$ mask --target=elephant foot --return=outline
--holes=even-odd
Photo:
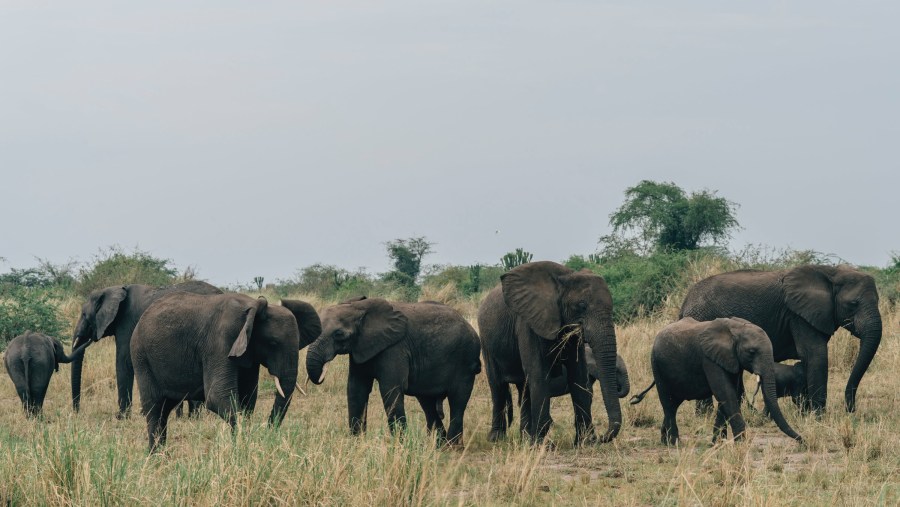
[[[488,441],[493,443],[506,438],[506,432],[503,430],[494,429],[489,432],[488,437]]]
[[[126,420],[130,418],[130,411],[126,411],[124,412],[118,412],[115,417],[119,420]]]

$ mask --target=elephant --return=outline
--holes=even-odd
[[[621,428],[622,416],[617,394],[616,363],[616,338],[612,317],[612,298],[604,278],[586,270],[576,272],[555,262],[537,261],[515,267],[501,276],[501,283],[487,294],[478,310],[478,322],[486,371],[492,398],[492,425],[487,439],[495,442],[506,434],[511,401],[509,383],[521,386],[522,412],[520,416],[522,434],[535,443],[543,442],[552,422],[550,415],[550,400],[555,392],[550,379],[564,374],[575,412],[576,445],[595,440],[596,436],[591,417],[592,395],[588,385],[588,368],[584,344],[589,345],[600,374],[601,391],[610,426],[600,438],[600,442],[608,442],[615,438]]]
[[[82,355],[87,344],[83,345],[75,350],[71,356],[66,355],[62,344],[58,339],[30,331],[16,337],[9,342],[5,353],[4,362],[7,372],[12,380],[27,416],[32,417],[41,415],[45,395],[53,373],[59,370],[59,363],[69,363]]]
[[[828,359],[827,343],[838,327],[843,327],[860,340],[860,350],[846,385],[844,400],[847,412],[855,412],[857,389],[880,344],[882,336],[882,320],[878,305],[879,297],[873,277],[849,266],[804,265],[795,268],[778,271],[742,270],[715,275],[700,281],[690,289],[680,310],[678,318],[691,317],[701,321],[724,317],[740,317],[760,326],[772,341],[774,360],[799,359],[805,364],[808,398],[804,406],[820,415],[824,412],[827,399]]]
[[[806,389],[806,373],[805,366],[801,360],[793,365],[789,365],[781,363],[775,363],[774,368],[776,392],[776,396],[780,398],[790,396],[794,404],[801,408],[803,400],[808,396]],[[761,388],[762,383],[758,383],[754,398]],[[763,413],[768,415],[768,409],[766,408]]]
[[[184,400],[205,401],[206,407],[227,421],[234,430],[236,422],[235,408],[247,413],[254,411],[257,395],[260,365],[265,366],[275,379],[277,393],[269,419],[270,425],[277,426],[285,414],[296,386],[299,356],[298,351],[314,340],[321,332],[321,323],[315,310],[307,303],[297,300],[282,300],[281,306],[271,305],[262,297],[255,299],[243,294],[224,294],[202,295],[184,292],[175,292],[157,299],[144,313],[134,331],[131,353],[140,392],[142,412],[146,417],[150,451],[154,451],[166,441],[168,416],[174,406]]]
[[[339,354],[349,354],[350,358],[347,385],[348,422],[351,434],[357,435],[366,430],[368,398],[377,379],[391,433],[407,428],[403,395],[416,396],[425,414],[428,430],[436,432],[439,441],[455,444],[462,443],[464,414],[473,388],[475,377],[481,370],[479,341],[475,330],[457,311],[443,304],[431,302],[409,303],[393,302],[378,298],[361,297],[325,309],[322,314],[322,333],[308,349],[306,366],[309,379],[318,384],[323,383],[326,365]],[[450,412],[449,431],[445,430],[442,420],[442,400],[448,399]]]
[[[166,287],[154,287],[138,284],[119,286],[113,286],[91,292],[83,306],[73,337],[73,348],[98,340],[106,336],[113,335],[116,341],[116,378],[118,397],[118,407],[117,418],[121,419],[127,417],[131,409],[134,378],[134,372],[130,350],[132,334],[141,316],[153,302],[164,295],[177,291],[181,291],[202,294],[222,294],[221,290],[207,283],[200,281],[190,281]],[[72,364],[71,381],[73,408],[77,413],[80,409],[83,354]]]
[[[743,394],[742,371],[747,370],[760,376],[763,387],[764,403],[776,424],[783,433],[799,442],[803,439],[788,424],[779,407],[776,394],[773,351],[769,338],[760,327],[740,318],[721,318],[702,322],[688,317],[664,327],[656,336],[651,353],[651,364],[654,380],[650,386],[631,400],[632,404],[639,403],[655,384],[664,414],[661,430],[661,442],[666,445],[675,444],[680,436],[676,422],[677,410],[683,401],[701,399],[714,395],[719,404],[714,425],[713,443],[726,436],[726,421],[730,424],[735,441],[743,438],[746,425],[740,411],[740,400]]]

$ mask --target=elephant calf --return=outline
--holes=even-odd
[[[794,404],[803,409],[804,402],[808,397],[808,391],[806,387],[806,371],[804,363],[801,360],[793,365],[789,365],[781,363],[775,363],[774,368],[776,395],[779,398],[790,396]],[[753,397],[758,393],[762,386],[762,382],[759,382]],[[764,414],[769,415],[768,408],[764,408]]]
[[[65,354],[63,346],[59,340],[45,335],[32,332],[26,332],[9,342],[5,355],[4,361],[7,371],[15,386],[18,395],[28,416],[37,416],[41,414],[45,396],[53,371],[59,371],[59,363],[69,363],[82,355],[87,344],[81,346],[75,350],[70,357]]]
[[[326,308],[322,315],[322,334],[309,348],[307,355],[307,371],[310,379],[317,384],[323,383],[326,364],[338,354],[349,354],[350,361],[347,390],[349,424],[351,433],[357,434],[366,429],[366,408],[375,379],[378,383],[391,431],[405,427],[404,394],[416,396],[425,413],[428,429],[436,431],[439,437],[453,443],[462,442],[464,413],[473,387],[475,376],[481,369],[479,340],[475,331],[461,315],[451,308],[439,303],[407,303],[391,302],[378,298],[361,298]],[[448,399],[450,410],[449,434],[444,428],[438,406],[444,398]]]
[[[688,317],[667,326],[657,334],[650,357],[655,383],[631,400],[632,405],[638,403],[651,388],[656,385],[664,415],[660,438],[664,444],[674,444],[679,438],[675,414],[683,401],[702,399],[713,395],[719,403],[714,427],[713,442],[726,436],[726,420],[730,424],[735,439],[743,438],[745,423],[740,412],[740,391],[742,370],[747,370],[760,376],[763,387],[763,399],[772,417],[782,432],[798,441],[803,440],[788,424],[779,408],[776,393],[772,345],[766,333],[758,326],[740,318],[719,318],[712,321],[700,322]]]

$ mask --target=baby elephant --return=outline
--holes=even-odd
[[[779,408],[777,401],[772,345],[766,333],[758,326],[740,318],[721,318],[711,321],[699,322],[689,317],[664,327],[656,337],[650,357],[655,383],[631,400],[632,405],[638,403],[651,388],[656,385],[664,415],[660,438],[664,444],[674,444],[679,436],[676,421],[676,412],[683,401],[702,399],[714,395],[718,402],[713,438],[713,442],[726,436],[726,421],[730,424],[735,439],[742,439],[745,429],[745,423],[740,412],[740,391],[742,370],[747,370],[760,376],[763,387],[764,402],[776,424],[785,434],[798,441],[803,440],[788,424]]]
[[[799,407],[803,407],[803,400],[808,399],[808,391],[806,387],[806,369],[804,364],[801,360],[793,365],[788,365],[781,363],[774,363],[774,369],[776,389],[776,394],[778,398],[790,396],[794,404]],[[760,381],[753,396],[753,400],[763,385]],[[764,410],[764,415],[770,415],[767,406]]]
[[[445,305],[431,302],[415,303],[389,302],[383,299],[358,298],[325,309],[322,314],[322,334],[307,350],[307,374],[316,385],[324,380],[325,366],[339,354],[349,354],[350,358],[347,393],[350,433],[357,434],[366,429],[366,410],[373,383],[377,379],[391,431],[406,427],[404,395],[416,396],[425,413],[428,429],[436,431],[442,441],[445,437],[451,443],[461,443],[464,413],[473,387],[475,376],[481,369],[479,339],[474,329],[459,313]],[[449,435],[445,432],[438,407],[443,398],[448,398],[450,410]]]
[[[71,356],[67,356],[61,343],[58,339],[32,332],[27,332],[10,341],[7,348],[4,361],[7,371],[16,387],[17,393],[22,403],[27,416],[37,416],[41,414],[45,395],[53,372],[59,370],[59,363],[69,363],[84,353],[87,342],[75,350]]]

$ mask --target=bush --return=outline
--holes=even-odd
[[[131,253],[126,253],[117,247],[112,247],[107,251],[101,253],[92,265],[81,269],[77,291],[79,295],[86,296],[94,290],[116,285],[143,284],[154,286],[160,286],[171,285],[177,281],[178,270],[169,264],[172,260],[155,258],[147,252],[136,250]]]
[[[8,285],[0,288],[0,350],[4,349],[10,340],[27,331],[39,332],[56,337],[60,337],[66,327],[66,323],[60,316],[58,310],[59,296],[54,290],[35,287],[28,287]]]
[[[74,272],[76,264],[72,262],[56,265],[42,259],[37,259],[39,263],[37,267],[22,269],[12,268],[9,273],[0,274],[0,286],[6,286],[11,285],[23,287],[33,287],[48,288],[55,287],[64,290],[70,290],[76,283]]]
[[[306,267],[300,270],[293,280],[279,282],[276,286],[276,293],[283,297],[295,293],[314,294],[324,300],[340,300],[359,295],[367,295],[374,292],[375,284],[368,274],[361,270],[354,273],[335,266],[318,263]]]

